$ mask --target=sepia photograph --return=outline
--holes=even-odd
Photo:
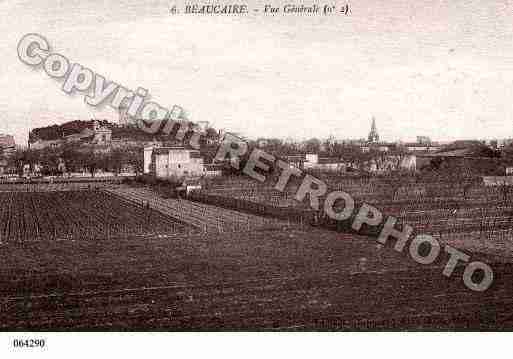
[[[513,329],[513,1],[363,0],[304,2],[296,0],[250,0],[246,2],[163,0],[52,0],[28,1],[6,0],[0,2],[1,25],[0,121],[0,329],[6,353],[38,353],[64,346],[68,339],[81,346],[106,350],[102,343],[109,334],[121,345],[150,345],[144,340],[179,343],[183,334],[188,347],[203,347],[205,357],[216,344],[238,341],[241,351],[265,346],[260,338],[294,347],[331,337],[351,342],[353,338],[365,348],[377,332],[393,339],[412,338],[446,341],[453,335],[470,343],[483,340],[482,332],[507,332]],[[264,356],[288,354],[274,349]],[[377,344],[373,356],[382,355]]]

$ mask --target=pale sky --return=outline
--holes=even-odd
[[[53,50],[133,90],[140,86],[148,89],[152,99],[164,106],[181,105],[194,121],[208,121],[216,127],[242,133],[253,138],[260,136],[301,138],[314,137],[360,138],[367,136],[372,115],[376,118],[379,133],[384,140],[412,140],[419,134],[438,139],[513,137],[513,1],[399,1],[356,0],[349,2],[352,13],[348,16],[308,16],[254,14],[242,16],[169,15],[168,11],[171,1],[144,1],[130,0],[104,1],[57,1],[39,0],[35,1],[0,1],[1,52],[0,133],[14,134],[18,143],[25,143],[30,128],[92,117],[117,121],[116,113],[110,108],[97,109],[84,103],[83,94],[67,95],[60,88],[61,84],[48,76],[42,68],[32,69],[17,58],[17,43],[25,33],[39,33],[47,38]],[[259,1],[277,6],[293,1]],[[250,9],[256,6],[257,2],[249,2]]]

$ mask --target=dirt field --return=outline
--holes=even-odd
[[[0,247],[0,330],[355,330],[482,330],[513,329],[513,259],[510,241],[452,236],[444,241],[472,253],[472,260],[484,260],[492,266],[496,277],[492,287],[483,293],[472,292],[463,285],[459,267],[450,279],[441,274],[448,257],[441,256],[433,265],[423,266],[387,247],[378,246],[374,239],[305,226],[301,228],[256,216],[184,200],[162,199],[146,191],[133,191],[121,187],[98,190],[71,189],[57,192],[50,189],[18,192],[0,192],[2,240]],[[150,210],[140,204],[144,202],[150,203]]]
[[[265,231],[200,235],[172,240],[51,241],[2,244],[0,254],[1,267],[0,327],[4,330],[65,330],[71,328],[79,330],[265,330],[348,330],[399,329],[512,329],[513,267],[507,263],[494,263],[496,279],[492,287],[484,293],[472,292],[463,286],[460,269],[450,278],[442,277],[442,264],[422,266],[388,248],[379,248],[373,240],[320,230],[306,232],[294,231],[287,232]]]

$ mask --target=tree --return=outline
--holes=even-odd
[[[209,143],[217,143],[219,140],[219,133],[214,128],[208,127],[206,130],[205,135],[206,136],[204,136],[208,144]]]
[[[112,150],[109,154],[105,156],[106,163],[106,167],[114,172],[116,176],[120,173],[122,168],[127,164],[127,157],[129,156],[127,152],[121,149],[116,148]]]
[[[305,151],[308,153],[319,153],[321,144],[321,142],[319,139],[315,138],[310,138],[312,139],[307,140],[305,144]]]
[[[65,163],[68,171],[77,172],[82,172],[85,168],[85,161],[86,159],[83,153],[79,149],[78,145],[66,145],[62,151],[61,156]]]
[[[136,175],[142,174],[143,170],[144,161],[143,156],[143,149],[138,147],[130,147],[125,150],[126,158],[125,156],[126,164],[132,167]]]
[[[360,163],[363,159],[364,155],[360,148],[355,145],[339,144],[334,144],[332,151],[333,155],[339,157],[348,162],[353,163]]]
[[[501,162],[506,166],[513,166],[513,144],[506,146],[502,149],[501,154]]]
[[[49,175],[53,175],[58,174],[58,167],[60,155],[60,151],[54,149],[47,148],[37,151],[37,155],[34,157],[38,158],[37,162],[41,163],[43,167],[43,174]],[[32,162],[32,169],[34,164],[36,162]]]
[[[96,153],[93,149],[89,149],[80,153],[80,162],[83,163],[84,168],[90,173],[93,178],[98,169],[102,168],[103,166],[102,160],[104,160],[105,155],[100,154]]]

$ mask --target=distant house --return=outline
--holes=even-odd
[[[495,173],[498,171],[498,154],[487,146],[480,143],[468,141],[460,141],[447,146],[442,150],[432,153],[416,154],[416,166],[418,170],[427,169],[435,169],[433,170],[443,169],[457,171],[465,171],[482,174]]]
[[[206,164],[205,167],[205,176],[209,177],[220,176],[222,175],[223,166],[219,164]]]
[[[345,171],[347,166],[345,162],[343,162],[340,158],[330,157],[320,157],[317,164],[316,168],[321,170],[330,171]]]
[[[285,160],[291,165],[297,168],[303,169],[304,167],[304,163],[307,161],[306,156],[305,154],[302,154],[298,155],[290,155],[285,157]]]
[[[508,146],[513,145],[513,139],[502,139],[497,141],[497,147],[500,148]]]
[[[196,150],[190,150],[180,146],[170,147],[157,147],[149,146],[144,148],[144,173],[153,175],[158,178],[181,177],[192,177],[206,175],[206,169],[203,163],[203,159],[200,155],[200,152]]]
[[[346,163],[337,157],[319,157],[318,154],[305,154],[305,160],[302,164],[304,169],[314,169],[330,171],[341,171],[345,170],[347,166]]]
[[[305,158],[306,160],[304,164],[305,169],[306,168],[313,167],[318,164],[318,154],[308,153],[310,154],[305,154]]]
[[[428,142],[430,143],[422,142],[417,142],[413,143],[405,143],[401,145],[406,149],[407,152],[414,153],[433,152],[440,151],[441,147],[436,143],[434,143]]]
[[[95,120],[93,127],[93,138],[92,142],[95,144],[100,145],[106,145],[110,144],[112,135],[112,131],[107,127],[105,126],[101,126],[99,122]]]
[[[380,142],[382,143],[370,143],[362,144],[360,145],[360,149],[363,153],[367,153],[371,151],[372,150],[378,152],[385,153],[390,151],[396,148],[396,144],[392,143]]]

